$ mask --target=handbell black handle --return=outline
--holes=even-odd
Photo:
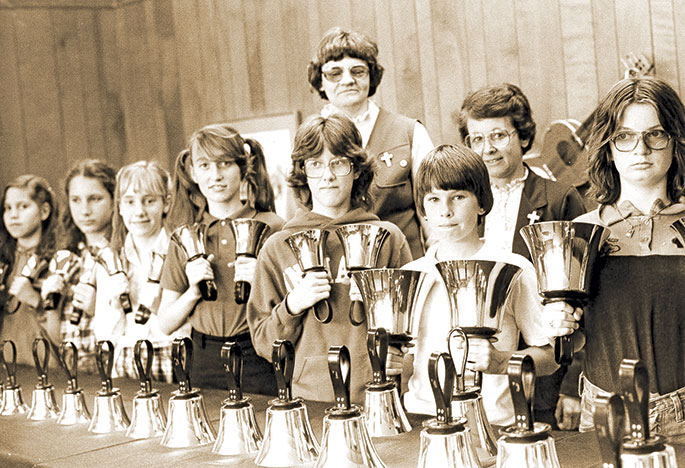
[[[623,359],[619,368],[619,387],[623,398],[629,421],[631,432],[628,436],[635,442],[643,442],[650,438],[648,415],[649,393],[649,377],[647,369],[642,361],[633,359]]]
[[[234,297],[236,304],[242,305],[246,303],[249,298],[251,290],[251,286],[249,282],[240,280],[242,281],[236,281],[234,287]]]
[[[44,338],[37,338],[33,341],[32,348],[32,353],[39,380],[39,388],[46,388],[49,386],[48,381],[48,367],[50,355],[50,349],[48,341]]]
[[[15,343],[11,340],[4,340],[2,343],[2,349],[0,355],[4,367],[7,375],[7,388],[16,388],[16,347]],[[11,352],[8,357],[7,351],[8,347]]]
[[[330,323],[332,319],[332,312],[328,299],[323,299],[315,304],[311,309],[316,319],[320,322],[324,324]]]
[[[593,420],[597,431],[597,435],[603,464],[604,468],[621,468],[621,462],[620,451],[622,444],[625,419],[625,410],[622,398],[618,395],[613,393],[607,396],[598,396],[595,406]]]
[[[351,408],[350,397],[350,385],[351,367],[350,356],[348,348],[344,346],[330,346],[328,354],[328,366],[334,392],[336,408],[339,409],[348,410]]]
[[[445,352],[440,353],[434,352],[430,356],[428,364],[428,374],[436,405],[436,417],[438,422],[446,424],[451,423],[451,405],[452,393],[455,381],[455,370],[453,361],[449,354]],[[442,363],[444,367],[443,380],[440,379],[440,364]]]
[[[148,394],[152,393],[151,375],[154,353],[153,344],[148,339],[143,339],[137,341],[134,347],[134,361],[139,378],[140,384],[140,392],[144,394]],[[143,358],[142,348],[145,347],[145,358]]]
[[[243,359],[241,346],[236,342],[227,342],[222,346],[221,355],[223,365],[228,377],[229,400],[234,401],[242,400],[243,396],[241,386],[243,363]]]
[[[534,425],[534,421],[532,415],[532,404],[534,397],[535,366],[533,360],[529,355],[513,354],[509,361],[507,370],[509,382],[509,387],[512,398],[516,418],[515,425],[519,432],[528,432],[533,431]]]
[[[295,353],[293,344],[288,340],[283,340],[279,339],[274,342],[272,350],[272,362],[274,370],[278,392],[278,399],[283,402],[292,401],[292,378],[294,370],[294,365]]]
[[[113,388],[112,383],[112,372],[114,360],[114,346],[112,342],[108,340],[102,340],[97,342],[95,352],[96,362],[102,385],[101,388],[100,393],[111,393]]]
[[[373,375],[373,382],[376,384],[382,384],[387,381],[386,374],[386,363],[388,352],[389,339],[387,331],[383,328],[369,330],[367,333],[367,349],[371,363]]]
[[[67,393],[76,393],[79,389],[77,378],[78,370],[78,350],[75,344],[70,341],[66,341],[60,344],[60,359],[68,379],[67,389]],[[69,355],[71,359],[68,361]]]
[[[172,359],[175,376],[179,383],[179,393],[189,393],[192,389],[190,379],[190,369],[192,362],[192,355],[193,347],[191,339],[187,337],[174,339],[172,343]]]

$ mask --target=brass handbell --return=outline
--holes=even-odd
[[[288,237],[286,241],[296,258],[299,266],[304,273],[311,271],[326,271],[326,264],[325,245],[329,234],[328,230],[310,229],[295,233]],[[328,300],[324,299],[315,304],[310,310],[318,321],[322,323],[329,323],[332,319],[332,312]]]
[[[534,395],[535,369],[533,359],[527,355],[513,354],[508,365],[509,386],[515,412],[515,424],[501,430],[501,436],[498,441],[497,468],[560,468],[554,440],[551,436],[551,425],[540,422],[534,422],[532,415],[532,403]]]
[[[28,411],[28,407],[24,402],[21,390],[21,386],[16,383],[16,347],[13,341],[5,339],[2,343],[2,348],[0,356],[7,375],[7,379],[3,388],[3,393],[2,406],[0,406],[0,416],[7,416],[17,414],[23,414]],[[11,357],[7,356],[7,351],[8,346],[11,351]]]
[[[255,418],[254,408],[249,397],[244,397],[241,388],[241,381],[243,361],[240,345],[236,342],[227,342],[222,346],[221,354],[228,377],[228,383],[229,397],[222,402],[220,429],[212,452],[221,455],[233,456],[257,453],[261,447],[263,436]]]
[[[473,449],[470,434],[465,419],[453,419],[451,411],[451,402],[452,394],[455,384],[455,370],[453,362],[449,354],[433,352],[429,358],[428,369],[428,374],[436,405],[436,418],[426,421],[420,435],[420,450],[418,468],[431,468],[435,467],[448,468],[480,468],[481,466]],[[440,366],[441,362],[444,366],[441,380]]]
[[[34,253],[27,259],[26,264],[21,268],[20,275],[29,280],[33,285],[37,280],[48,267],[48,261],[37,254]],[[17,297],[10,295],[5,305],[5,314],[13,314],[18,310],[21,303]]]
[[[142,439],[158,437],[163,435],[166,425],[166,417],[163,409],[160,395],[158,391],[152,388],[151,379],[151,372],[154,355],[153,345],[148,339],[137,341],[134,347],[134,359],[140,382],[140,389],[133,398],[131,423],[127,429],[126,436],[135,439]],[[142,349],[144,345],[146,352],[143,364]]]
[[[538,280],[538,292],[546,302],[565,301],[581,307],[591,291],[590,290],[593,266],[609,233],[608,229],[597,224],[567,221],[547,221],[521,227],[520,233],[528,247]],[[555,343],[555,360],[561,364],[569,364],[573,357],[573,342],[570,334],[562,337],[558,337]]]
[[[96,260],[104,266],[110,276],[123,275],[126,277],[125,268],[121,258],[113,249],[108,246],[101,248],[97,251]],[[127,291],[119,295],[119,302],[125,315],[133,311],[130,295]]]
[[[189,374],[192,362],[192,342],[188,337],[174,339],[172,345],[172,357],[175,376],[179,383],[179,389],[173,393],[169,399],[168,408],[168,422],[160,445],[173,448],[183,448],[209,444],[214,442],[216,437],[214,430],[207,416],[204,401],[199,389],[192,389]]]
[[[68,250],[57,250],[50,261],[48,267],[49,275],[56,275],[60,277],[66,282],[69,280],[69,276],[75,272],[80,262],[80,258],[74,253]],[[62,291],[53,291],[48,293],[43,302],[43,306],[45,310],[52,310],[56,309],[61,300],[62,295]]]
[[[135,323],[140,324],[145,324],[151,316],[155,301],[159,295],[160,291],[160,284],[163,266],[166,255],[152,250],[152,259],[148,275],[147,282],[142,286],[142,290],[139,296],[139,303],[135,315]]]
[[[208,258],[205,241],[207,225],[195,223],[194,224],[181,226],[173,232],[171,239],[179,245],[185,253],[187,258],[186,262],[191,262],[198,258]],[[218,296],[218,292],[216,284],[214,280],[207,279],[201,281],[198,285],[204,301],[216,301]]]
[[[60,358],[68,379],[67,387],[63,395],[61,409],[57,419],[57,424],[62,425],[87,424],[91,419],[90,414],[86,405],[82,389],[78,385],[77,377],[78,365],[78,352],[76,347],[73,342],[67,341],[60,344]],[[71,363],[67,362],[69,351],[71,355]]]
[[[113,388],[112,383],[111,376],[114,358],[114,346],[110,340],[98,341],[96,345],[96,362],[102,383],[101,388],[95,396],[93,416],[88,431],[100,434],[123,431],[127,429],[130,423],[123,404],[123,400],[120,392],[118,388]]]
[[[235,239],[235,249],[236,257],[242,256],[255,258],[270,229],[266,223],[250,218],[241,218],[230,221],[230,225]],[[251,287],[249,282],[243,281],[236,281],[234,291],[234,299],[237,304],[242,304],[246,303],[249,297]]]
[[[613,393],[607,396],[597,396],[594,409],[593,418],[599,444],[600,452],[602,459],[602,468],[622,468],[621,455],[621,450],[625,420],[625,410],[623,400],[619,395]]]
[[[624,402],[627,411],[630,433],[623,439],[621,461],[623,468],[677,468],[675,452],[672,446],[668,445],[665,437],[650,434],[648,414],[649,400],[649,377],[647,369],[641,361],[632,359],[622,359],[619,370],[619,384]]]
[[[350,224],[339,227],[334,231],[340,240],[343,249],[346,268],[350,276],[353,271],[358,271],[377,267],[378,259],[381,249],[386,239],[389,235],[389,231],[379,226],[368,224]],[[352,301],[350,305],[349,316],[351,323],[356,326],[362,324],[365,320],[365,315],[363,302],[356,301]]]
[[[317,468],[385,468],[385,464],[381,460],[372,442],[368,432],[363,411],[359,406],[350,404],[350,384],[351,367],[349,351],[345,346],[333,346],[329,348],[328,359],[328,364],[336,402],[334,407],[328,409],[324,417],[324,427],[320,454],[315,466]]]
[[[306,406],[301,398],[292,399],[292,378],[294,367],[295,352],[292,343],[287,340],[276,340],[273,345],[272,354],[272,360],[278,391],[278,398],[271,400],[266,412],[265,433],[261,448],[254,462],[257,466],[276,467],[287,467],[311,464],[315,461],[319,453],[319,445],[313,433],[309,420]]]
[[[36,338],[33,343],[32,350],[35,365],[38,375],[39,381],[33,390],[31,407],[27,415],[28,420],[40,421],[57,418],[59,411],[55,395],[54,386],[48,383],[48,366],[50,355],[50,350],[48,341],[43,338]],[[40,348],[42,344],[42,352]]]
[[[394,381],[386,379],[386,361],[388,349],[388,335],[386,329],[380,328],[373,330],[369,330],[367,336],[367,348],[373,372],[373,380],[366,384],[364,414],[369,435],[375,437],[392,436],[411,431],[411,427],[401,403],[397,387]]]

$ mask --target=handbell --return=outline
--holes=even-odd
[[[625,419],[625,412],[623,400],[619,395],[613,393],[607,396],[598,396],[594,406],[593,419],[598,439],[603,468],[621,468],[622,466],[620,453],[621,449]]]
[[[309,230],[301,231],[291,235],[285,240],[295,256],[300,267],[303,272],[316,271],[326,271],[326,262],[325,245],[329,234],[328,230],[310,229]],[[324,299],[315,304],[311,309],[316,319],[322,323],[329,323],[332,319],[332,312],[328,300]]]
[[[195,223],[194,224],[181,226],[174,231],[171,237],[184,251],[187,258],[186,262],[190,262],[198,258],[208,258],[205,241],[207,225]],[[217,300],[218,292],[216,284],[214,280],[207,279],[201,281],[198,285],[204,301],[213,301]]]
[[[378,259],[381,249],[386,239],[389,235],[389,231],[379,226],[368,224],[349,224],[340,227],[335,230],[336,234],[340,240],[343,249],[345,262],[347,271],[351,276],[351,272],[378,267]],[[365,319],[363,304],[357,301],[354,301],[350,304],[349,315],[350,320],[353,325],[361,325]]]
[[[139,297],[139,304],[136,311],[135,318],[135,323],[140,324],[146,324],[152,314],[154,303],[160,293],[160,284],[163,267],[166,255],[162,253],[152,250],[152,259],[148,275],[147,282],[143,285],[141,293]]]
[[[80,262],[79,257],[74,253],[68,250],[57,250],[48,265],[49,276],[56,275],[67,281],[72,272],[75,272]],[[62,291],[53,291],[48,293],[43,302],[43,306],[45,310],[53,310],[57,308],[62,296]]]
[[[227,342],[222,346],[221,354],[225,369],[228,375],[228,383],[229,397],[224,400],[221,410],[220,430],[212,452],[221,455],[231,456],[252,454],[258,452],[261,446],[263,438],[261,431],[256,421],[254,408],[249,397],[244,397],[241,390],[242,360],[242,352],[240,346],[237,342]]]
[[[207,415],[203,398],[199,389],[192,389],[190,381],[189,371],[192,361],[192,341],[187,337],[174,339],[172,343],[172,358],[175,376],[179,383],[179,389],[173,393],[169,399],[168,408],[168,422],[160,445],[173,448],[184,448],[209,444],[215,441],[215,433]]]
[[[471,444],[481,465],[485,467],[493,465],[496,461],[497,451],[497,438],[487,418],[479,386],[467,387],[464,381],[468,356],[468,338],[461,328],[456,327],[450,330],[447,341],[449,353],[456,370],[455,386],[452,397],[451,408],[455,419],[463,420],[469,430]]]
[[[677,234],[679,242],[680,242],[681,246],[685,247],[685,217],[675,220],[671,225],[671,229]]]
[[[27,260],[25,264],[20,271],[20,275],[29,280],[33,285],[37,280],[48,267],[48,261],[37,254],[32,254]],[[18,310],[21,303],[17,297],[10,295],[5,305],[5,314],[13,314]]]
[[[97,273],[95,261],[91,256],[86,256],[83,262],[79,279],[79,284],[83,284],[92,288],[96,288],[96,277]],[[79,325],[79,324],[85,311],[74,307],[70,315],[69,320],[72,325]]]
[[[143,439],[163,436],[166,425],[166,417],[163,409],[160,395],[158,391],[152,388],[151,379],[151,372],[154,355],[153,345],[148,339],[137,341],[134,347],[134,360],[140,382],[140,389],[133,398],[131,422],[125,436],[136,439]],[[143,362],[142,349],[145,345],[145,362]]]
[[[266,223],[250,218],[241,218],[230,221],[230,225],[235,239],[235,249],[236,257],[242,256],[255,258],[270,229]],[[250,294],[250,283],[245,281],[236,281],[234,291],[234,299],[237,304],[243,304],[247,302]]]
[[[623,439],[621,461],[623,468],[673,468],[677,467],[675,452],[672,446],[668,445],[664,437],[650,434],[648,414],[649,400],[649,375],[646,367],[641,361],[632,359],[622,359],[619,370],[619,384],[627,413],[630,431]]]
[[[63,425],[86,424],[90,422],[91,417],[86,405],[82,389],[79,387],[77,379],[78,363],[78,352],[76,347],[73,342],[63,342],[60,346],[60,358],[68,379],[67,387],[63,395],[61,410],[56,421],[58,425]],[[71,357],[71,362],[66,361],[70,351]]]
[[[294,367],[295,352],[292,343],[287,340],[276,340],[273,345],[272,354],[272,360],[279,396],[271,401],[266,413],[265,433],[261,448],[254,462],[257,466],[276,467],[287,467],[311,464],[316,460],[319,454],[319,445],[313,433],[308,416],[307,408],[302,399],[292,397],[292,378]]]
[[[48,366],[50,355],[50,348],[47,340],[43,338],[36,338],[33,343],[32,350],[35,365],[38,375],[39,381],[33,390],[31,407],[27,415],[28,420],[40,421],[57,418],[59,411],[55,395],[54,386],[48,383]],[[39,348],[42,344],[42,350]]]
[[[515,412],[515,424],[501,430],[501,436],[498,441],[497,468],[560,468],[554,441],[550,434],[551,428],[549,424],[534,421],[532,417],[532,404],[534,393],[535,372],[533,359],[527,355],[513,354],[508,365],[509,386]]]
[[[108,246],[99,249],[96,256],[96,260],[103,264],[110,276],[121,275],[126,276],[124,264],[121,258],[113,249]],[[119,295],[119,302],[125,315],[133,311],[130,295],[127,291]]]
[[[327,410],[324,419],[324,428],[320,453],[315,468],[384,468],[385,464],[381,460],[370,438],[366,424],[363,410],[359,406],[350,404],[350,381],[351,367],[349,351],[345,346],[333,346],[329,348],[328,359],[328,364],[335,397],[335,406]]]
[[[581,306],[589,295],[592,275],[592,268],[610,231],[599,224],[564,221],[550,221],[537,223],[521,227],[520,233],[528,247],[538,280],[538,292],[547,302],[564,301]],[[557,338],[555,345],[555,360],[561,364],[569,364],[573,357],[573,343],[571,335]]]
[[[373,373],[373,380],[366,384],[364,414],[369,435],[375,437],[392,436],[411,431],[411,426],[402,406],[395,382],[386,378],[386,361],[388,349],[388,337],[386,329],[381,328],[373,330],[369,330],[367,336],[367,348]]]
[[[128,428],[130,421],[125,410],[121,394],[118,388],[113,388],[111,379],[114,357],[114,346],[110,340],[98,341],[96,347],[96,362],[101,380],[101,388],[95,396],[93,416],[88,431],[101,434],[124,431]]]
[[[23,414],[27,412],[29,408],[24,402],[21,390],[21,386],[16,383],[16,347],[13,341],[5,339],[2,343],[2,349],[0,355],[7,377],[2,393],[3,393],[2,404],[0,407],[0,416],[6,416],[18,414]],[[8,346],[11,351],[11,357],[6,356]]]
[[[434,352],[429,359],[428,370],[429,379],[436,404],[436,418],[425,422],[420,437],[420,450],[418,468],[431,468],[435,467],[454,468],[480,468],[481,465],[472,447],[472,441],[465,419],[453,419],[451,411],[451,404],[452,394],[455,384],[455,370],[453,362],[449,354]],[[440,366],[442,362],[443,370],[441,379]]]

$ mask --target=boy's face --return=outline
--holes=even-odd
[[[484,213],[475,194],[465,190],[443,190],[434,188],[425,194],[423,201],[425,215],[431,234],[436,240],[447,239],[454,241],[464,240],[473,236],[478,237],[477,225],[479,215]]]
[[[467,127],[469,138],[469,145],[476,153],[480,155],[485,163],[491,178],[503,183],[508,182],[522,175],[523,167],[523,155],[522,148],[528,141],[521,141],[510,116],[484,119],[476,119],[468,118]]]
[[[311,158],[305,161],[305,172],[307,176],[307,183],[312,196],[312,211],[333,218],[339,217],[349,211],[351,206],[351,194],[354,181],[356,177],[355,172],[348,158],[333,155],[327,148],[318,158]],[[315,177],[309,176],[314,173]],[[348,173],[343,175],[348,169]]]

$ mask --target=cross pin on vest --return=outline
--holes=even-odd
[[[541,218],[537,211],[533,211],[527,215],[527,217],[529,220],[529,224],[531,225],[540,220]]]
[[[391,159],[392,161],[393,155],[390,153],[386,152],[385,151],[379,159],[385,163],[387,167],[390,167],[392,164]]]

